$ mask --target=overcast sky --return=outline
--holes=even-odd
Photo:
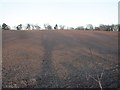
[[[44,23],[48,23],[52,25],[55,25],[56,23],[60,25],[60,24],[68,26],[76,27],[77,26],[84,26],[87,24],[92,24],[96,26],[97,26],[100,24],[117,24],[118,22],[118,1],[120,0],[1,0],[0,3],[0,24],[4,23],[3,22],[11,26],[17,25],[21,23],[24,24],[30,23],[33,24],[37,24],[43,26]]]

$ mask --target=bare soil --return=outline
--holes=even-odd
[[[117,88],[118,86],[118,63],[119,65],[118,58],[118,53],[120,53],[118,50],[118,32],[95,31],[89,31],[67,30],[31,30],[13,31],[7,30],[2,32],[3,36],[2,37],[2,45],[3,43],[2,50],[2,81],[3,79],[2,86],[4,88],[100,88],[100,84],[98,83],[101,83],[102,88]]]

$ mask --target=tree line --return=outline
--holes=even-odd
[[[114,25],[116,24],[108,25],[101,24],[97,27],[93,27],[93,25],[91,24],[87,24],[85,28],[84,26],[79,26],[75,28],[71,27],[67,27],[67,29],[65,29],[65,25],[59,25],[59,27],[56,23],[54,27],[53,27],[49,24],[45,24],[43,25],[45,30],[90,30],[105,31],[120,31],[120,24]],[[20,25],[15,26],[15,30],[41,30],[42,29],[39,25],[27,24],[25,27],[25,29],[23,29],[23,24],[18,24]],[[3,30],[12,30],[10,26],[5,23],[4,22],[1,26],[0,24],[0,28]]]

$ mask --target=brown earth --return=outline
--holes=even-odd
[[[2,87],[5,88],[99,88],[100,86],[100,82],[103,88],[117,88],[118,82],[118,32],[95,31],[91,31],[59,30],[49,30],[39,31],[41,30],[11,31],[7,30],[2,32],[3,36],[2,58],[2,67],[3,71],[2,76],[3,82]],[[100,75],[101,79],[99,80]]]

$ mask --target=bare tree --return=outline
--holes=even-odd
[[[113,27],[113,31],[119,31],[119,29],[118,25],[114,25]]]
[[[105,31],[113,31],[113,29],[114,25],[108,25],[100,24],[99,26],[100,30]]]
[[[16,26],[17,30],[21,30],[22,28],[22,24],[18,25],[17,28]]]
[[[61,30],[64,30],[65,26],[63,25],[61,25],[59,26]]]
[[[84,30],[84,26],[77,26],[79,27],[75,28],[75,30]]]
[[[48,30],[52,30],[52,26],[50,25],[47,26]]]
[[[45,24],[44,23],[44,28],[47,29],[47,25]]]
[[[74,28],[73,27],[69,27],[69,30],[74,30]]]
[[[33,31],[35,28],[35,27],[32,23],[31,26]]]
[[[41,27],[37,25],[33,26],[37,29],[35,30],[40,30],[41,28]]]
[[[86,28],[88,29],[86,30],[93,30],[93,25],[91,24],[87,24]]]
[[[52,30],[52,26],[48,24],[44,24],[44,28],[47,30]]]
[[[29,30],[31,29],[31,25],[29,24],[28,23],[26,29]]]
[[[95,30],[100,30],[100,28],[99,27],[95,27],[94,31]]]
[[[107,29],[106,25],[102,24],[99,25],[100,30],[104,31],[108,30]]]
[[[113,31],[113,29],[114,25],[106,25],[107,29],[106,31]]]

